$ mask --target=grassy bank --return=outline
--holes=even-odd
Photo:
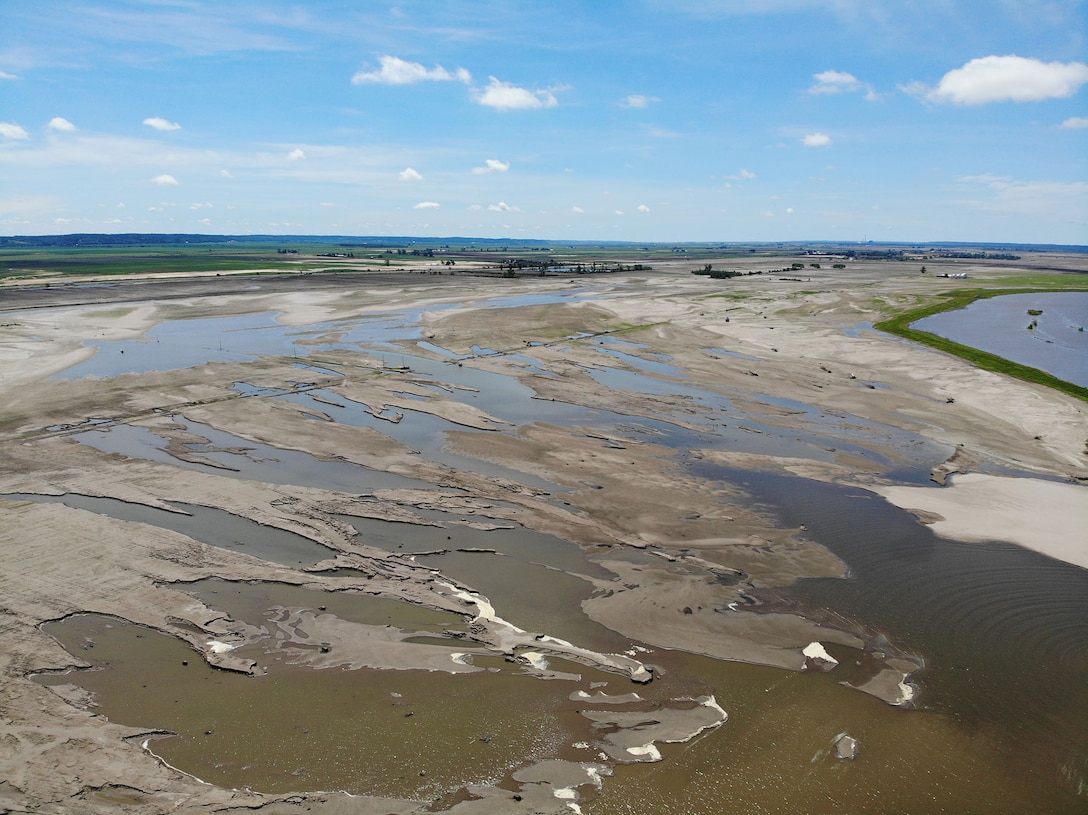
[[[876,329],[891,333],[962,358],[983,369],[1000,373],[1031,383],[1043,385],[1088,402],[1088,388],[1061,379],[1045,372],[963,344],[911,327],[912,323],[938,313],[963,308],[977,300],[1005,295],[1061,291],[1088,291],[1088,287],[1076,285],[1072,286],[1020,289],[964,289],[952,291],[939,295],[940,299],[874,324]]]

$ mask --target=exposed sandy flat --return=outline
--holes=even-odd
[[[60,380],[50,376],[90,355],[85,341],[131,339],[164,320],[270,312],[291,327],[327,323],[333,336],[361,316],[403,310],[421,314],[404,351],[418,354],[417,338],[465,355],[474,345],[501,353],[463,360],[463,365],[515,376],[541,400],[650,420],[667,414],[676,429],[719,423],[723,432],[770,439],[764,452],[683,450],[684,454],[738,468],[865,486],[904,508],[922,510],[936,533],[961,540],[1006,540],[1088,568],[1088,486],[1029,477],[997,477],[994,471],[1069,479],[1088,476],[1088,404],[873,331],[864,325],[942,285],[898,264],[857,264],[842,272],[805,270],[803,285],[760,275],[716,282],[692,275],[690,261],[668,261],[651,273],[517,280],[399,276],[271,281],[248,293],[239,278],[97,289],[85,304],[39,292],[30,309],[4,311],[0,329],[0,492],[78,493],[161,507],[172,500],[218,508],[328,545],[335,564],[358,570],[355,578],[320,576],[205,545],[178,534],[60,506],[0,502],[0,809],[113,813],[119,794],[139,813],[246,810],[363,813],[422,812],[423,803],[325,795],[286,799],[212,788],[164,766],[138,747],[138,731],[104,722],[27,678],[34,672],[60,670],[77,662],[39,629],[41,623],[85,610],[112,614],[179,636],[212,663],[243,670],[250,666],[208,644],[253,633],[180,590],[177,584],[209,577],[273,580],[325,589],[365,591],[463,614],[477,632],[472,648],[527,661],[529,648],[644,681],[638,657],[606,655],[513,628],[467,586],[449,584],[409,559],[367,547],[341,515],[409,521],[414,510],[445,509],[486,524],[509,521],[574,542],[615,578],[592,577],[593,595],[581,605],[590,619],[648,645],[799,670],[812,641],[864,646],[858,634],[785,613],[756,614],[745,610],[745,596],[808,577],[841,577],[845,565],[798,529],[784,529],[740,490],[697,478],[678,465],[676,451],[651,434],[619,440],[592,426],[502,422],[502,405],[466,404],[371,352],[324,351],[304,373],[289,356],[100,379]],[[329,489],[242,479],[208,465],[207,440],[180,420],[233,434],[245,444],[261,444],[413,480],[397,488]],[[240,396],[236,381],[282,393],[319,389],[386,418],[411,410],[452,423],[443,443],[447,449],[544,480],[554,491],[431,460],[381,430],[332,421],[333,406]],[[291,617],[295,631],[321,630],[334,649],[311,659],[323,665],[462,669],[426,646],[407,648],[395,633],[356,629],[310,616]],[[452,812],[570,812],[552,793],[579,773],[561,762],[524,769],[520,802],[506,789],[480,788]],[[657,392],[615,390],[594,380],[609,339],[639,344],[647,362],[672,365],[676,376],[660,375]],[[100,452],[69,437],[93,419],[120,435],[127,426],[159,435],[167,444],[158,461]],[[887,484],[889,470],[923,460],[937,467],[946,457],[951,486],[919,488]],[[898,703],[910,666],[889,649],[885,668],[862,690]],[[741,419],[708,408],[683,393],[685,383],[720,394]],[[560,302],[495,308],[494,297],[564,294]],[[709,706],[691,718],[716,726],[722,721]],[[1017,270],[976,268],[996,283]],[[816,440],[778,450],[803,433]]]
[[[963,541],[1002,541],[1014,543],[1081,567],[1088,568],[1088,488],[1081,485],[1026,478],[1007,478],[976,473],[953,475],[947,487],[928,487],[884,486],[873,489],[896,505],[909,510],[921,510],[934,516],[927,519],[936,534]]]

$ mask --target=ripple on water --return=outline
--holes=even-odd
[[[924,655],[927,668],[916,677],[923,689],[920,701],[925,707],[948,712],[964,725],[993,733],[1025,758],[1032,769],[1061,784],[1059,767],[1070,764],[1088,769],[1088,571],[1006,543],[965,543],[941,539],[905,512],[866,492],[786,477],[718,470],[718,477],[739,479],[759,498],[772,504],[786,526],[807,526],[806,536],[826,546],[850,566],[850,580],[807,579],[779,592],[805,608],[827,608],[886,632],[893,642]]]

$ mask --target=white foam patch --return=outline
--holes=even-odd
[[[212,653],[219,654],[227,653],[233,650],[236,646],[219,641],[213,640],[207,643],[207,647]]]
[[[547,670],[549,664],[544,654],[537,652],[522,652],[520,656],[527,660],[531,666],[539,670]]]
[[[654,762],[662,760],[662,755],[654,743],[652,742],[645,745],[627,748],[627,752],[632,755],[640,757],[645,756],[649,757],[649,760]]]
[[[807,658],[816,659],[827,662],[834,665],[838,665],[838,660],[831,656],[820,642],[816,641],[811,643],[802,650],[802,654]]]

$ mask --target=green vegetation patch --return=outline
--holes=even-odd
[[[963,308],[976,300],[1013,294],[1061,291],[1088,291],[1088,286],[1064,281],[1066,285],[1024,289],[964,289],[947,292],[937,296],[942,299],[898,314],[888,319],[875,323],[874,328],[917,342],[964,359],[983,369],[1007,375],[1028,382],[1045,386],[1088,402],[1088,388],[1061,379],[1045,372],[963,344],[911,327],[912,323],[935,314]]]

